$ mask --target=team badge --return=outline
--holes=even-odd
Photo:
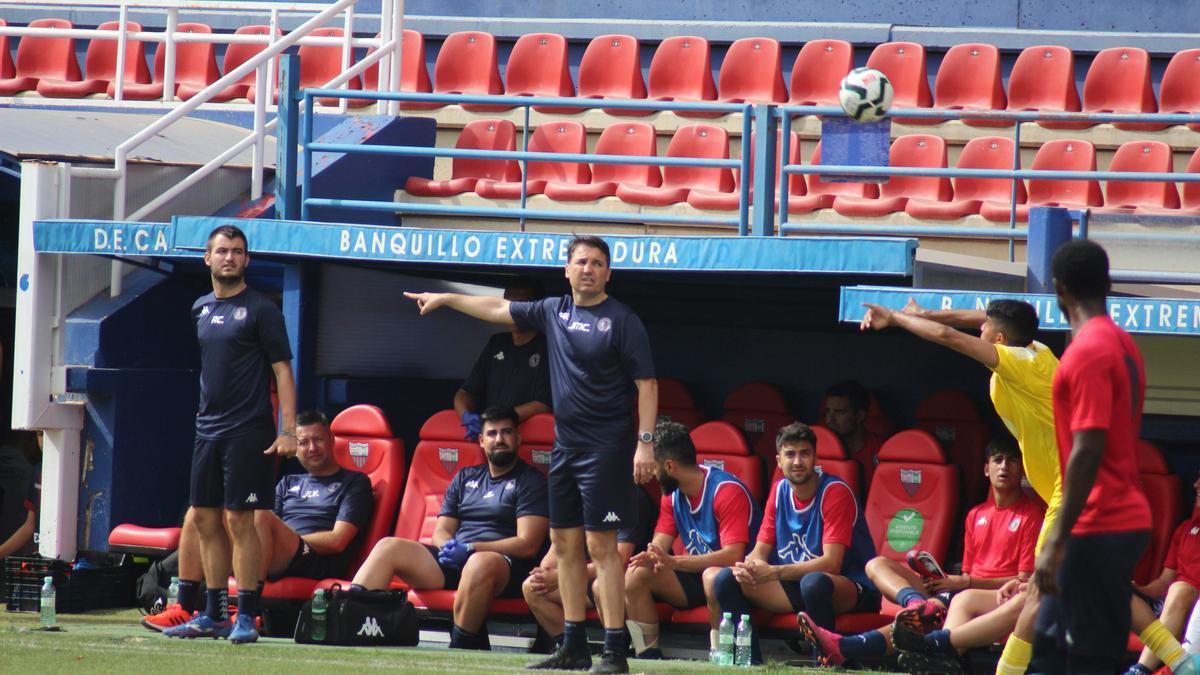
[[[922,470],[918,469],[900,469],[900,480],[904,489],[908,495],[915,497],[919,490],[922,480]]]
[[[349,454],[353,463],[357,468],[361,469],[365,466],[369,453],[369,447],[368,443],[362,442],[349,442]]]
[[[234,311],[233,316],[234,320],[240,321],[245,319],[247,315],[247,309],[244,307],[239,307]]]
[[[541,355],[536,353],[529,357],[528,362],[530,368],[536,368],[540,365]]]
[[[718,469],[723,471],[725,468],[725,460],[721,459],[709,458],[702,461],[702,465]]]
[[[551,458],[551,451],[534,449],[532,452],[532,462],[534,466],[545,474],[548,474]]]
[[[1018,517],[1011,519],[1008,528],[1011,532],[1016,532],[1020,524],[1020,519],[1021,518]]]
[[[341,488],[341,482],[336,482],[327,486],[327,492],[332,494]]]
[[[610,318],[606,317],[599,319],[597,326],[598,331],[603,332],[607,332],[611,329],[612,323]]]
[[[458,448],[439,448],[438,451],[439,460],[444,470],[449,474],[453,474],[457,468],[459,456]]]

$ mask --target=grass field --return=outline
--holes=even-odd
[[[298,645],[287,639],[267,638],[254,645],[234,646],[223,640],[171,640],[145,630],[137,622],[140,615],[136,608],[64,615],[58,617],[62,632],[41,632],[37,614],[0,612],[0,673],[129,673],[147,675],[187,672],[202,661],[204,672],[247,673],[369,672],[378,671],[430,673],[439,672],[479,673],[519,671],[532,657],[526,654],[465,652],[436,648],[357,648]],[[635,661],[630,662],[631,672],[656,673],[722,673],[730,670],[695,661]],[[806,672],[783,665],[737,670],[758,673]]]

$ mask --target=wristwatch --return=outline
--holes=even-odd
[[[653,443],[655,439],[654,433],[649,431],[643,431],[639,433],[638,438],[639,442],[646,443]]]

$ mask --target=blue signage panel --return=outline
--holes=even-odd
[[[984,309],[992,299],[1015,299],[1030,302],[1037,311],[1041,328],[1045,330],[1069,330],[1069,323],[1059,308],[1055,296],[1046,294],[993,293],[973,291],[936,290],[890,287],[857,286],[841,288],[839,318],[842,322],[859,322],[865,314],[864,303],[876,304],[894,309],[902,309],[910,297],[926,309]],[[1109,313],[1116,324],[1132,334],[1200,335],[1200,301],[1157,298],[1129,297],[1111,297],[1108,302]]]
[[[139,256],[195,257],[200,254],[196,251],[180,250],[174,247],[174,228],[172,224],[79,220],[48,220],[34,222],[34,247],[37,252]]]

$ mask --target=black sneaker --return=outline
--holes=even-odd
[[[570,651],[566,646],[561,646],[554,653],[544,659],[528,664],[526,669],[545,670],[564,670],[569,671],[574,670],[581,671],[591,669],[592,664],[591,654],[587,652],[577,653]],[[628,672],[627,671],[603,671],[606,672]]]
[[[625,654],[620,653],[613,651],[605,650],[600,657],[600,661],[591,668],[590,673],[599,674],[618,674],[629,673],[628,662]]]
[[[902,652],[897,659],[900,669],[914,675],[961,675],[965,672],[961,661],[957,656],[912,652]]]
[[[909,622],[902,621],[899,614],[893,624],[892,642],[895,649],[905,652],[927,654],[930,650],[925,638],[925,634]]]

